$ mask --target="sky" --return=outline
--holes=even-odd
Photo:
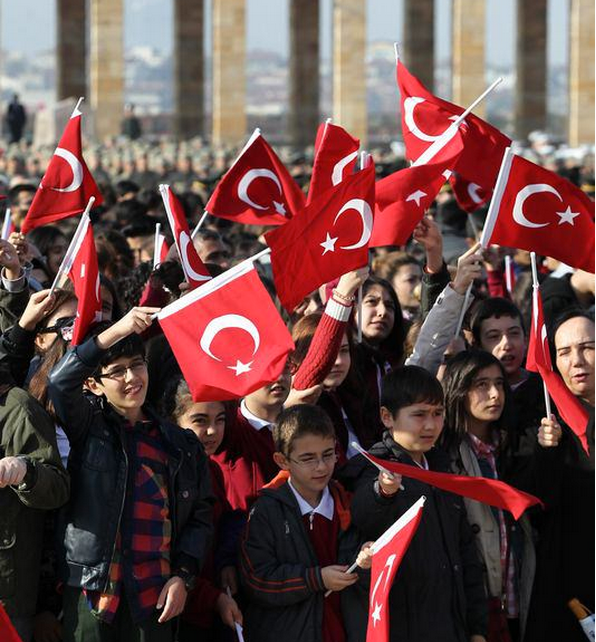
[[[0,47],[13,51],[27,51],[30,56],[55,47],[56,0],[0,0]],[[152,46],[168,53],[172,48],[172,0],[125,0],[125,47]],[[288,0],[247,0],[247,48],[286,53],[288,46]],[[487,5],[486,58],[489,64],[497,63],[513,68],[515,47],[515,14],[516,0],[485,0]],[[399,42],[402,36],[402,0],[367,0],[367,30],[369,42],[382,40]],[[548,65],[562,65],[567,61],[568,0],[548,0]],[[450,0],[435,0],[436,59],[441,60],[450,55]],[[329,58],[331,51],[331,16],[332,0],[321,0],[321,53],[324,58]],[[206,14],[210,14],[210,0],[205,0]],[[210,47],[210,37],[206,32],[206,48]]]

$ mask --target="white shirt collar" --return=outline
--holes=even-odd
[[[244,418],[246,418],[250,425],[255,429],[259,431],[267,426],[272,431],[273,424],[266,420],[260,418],[255,415],[247,408],[246,403],[244,398],[240,405],[240,411]]]
[[[288,484],[297,500],[302,516],[309,514],[315,514],[317,513],[329,520],[332,521],[334,512],[334,500],[329,490],[328,486],[325,487],[319,504],[314,508],[304,499],[294,487],[289,478]]]

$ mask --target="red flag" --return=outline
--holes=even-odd
[[[342,127],[329,123],[323,123],[319,127],[315,144],[315,155],[307,201],[307,205],[325,191],[339,184],[345,176],[352,174],[357,163],[360,141],[352,136]]]
[[[480,185],[469,181],[454,171],[449,178],[449,182],[452,188],[454,195],[459,207],[464,211],[469,213],[473,213],[489,201],[492,194],[492,190],[488,191],[483,189]]]
[[[268,232],[265,236],[271,251],[271,261],[277,294],[283,306],[291,313],[305,296],[320,286],[349,271],[366,265],[368,261],[368,243],[372,232],[375,185],[374,165],[367,168],[343,180],[338,186],[312,201],[300,215],[282,227]]]
[[[431,93],[399,60],[397,66],[397,82],[401,96],[402,130],[406,147],[406,155],[411,160],[416,160],[465,110],[461,107],[439,98]],[[511,140],[494,127],[473,114],[469,114],[460,128],[464,141],[464,150],[454,170],[470,181],[476,183],[489,192],[495,184],[503,152],[511,144]]]
[[[22,642],[22,641],[15,628],[8,616],[0,600],[0,639],[3,642]]]
[[[193,245],[188,224],[183,208],[168,185],[160,185],[160,191],[164,204],[168,220],[170,225],[185,277],[192,290],[212,278]]]
[[[422,497],[413,505],[390,527],[373,544],[373,554],[370,583],[369,612],[366,642],[389,642],[389,595],[393,580],[420,522],[425,498]]]
[[[376,182],[376,202],[375,221],[370,246],[375,247],[389,245],[402,245],[406,244],[414,229],[434,200],[441,187],[445,182],[450,170],[456,163],[463,146],[460,134],[456,133],[453,141],[426,164],[409,167],[398,171]]]
[[[283,225],[305,205],[305,196],[281,161],[259,132],[251,137],[245,148],[217,186],[205,208],[212,215],[246,224],[269,225]]]
[[[92,228],[88,217],[85,217],[84,227],[81,231],[77,244],[73,249],[73,253],[64,269],[73,283],[76,296],[78,300],[76,317],[71,344],[74,347],[80,344],[85,338],[91,324],[102,320],[102,304],[98,263]]]
[[[528,250],[557,259],[571,266],[594,273],[595,234],[594,215],[594,202],[578,188],[560,176],[508,151],[504,156],[498,187],[493,198],[483,234],[483,247],[490,243]]]
[[[528,370],[539,373],[545,384],[549,394],[555,403],[560,415],[565,422],[577,436],[588,457],[589,449],[586,434],[586,429],[588,421],[588,416],[585,410],[578,400],[567,387],[559,374],[553,371],[548,342],[546,326],[544,320],[542,304],[539,288],[535,285],[533,295],[532,322],[526,364]]]
[[[277,379],[285,367],[287,356],[294,347],[291,336],[250,261],[227,271],[205,285],[162,309],[158,318],[191,391],[195,401],[212,401],[239,398]]]
[[[365,457],[381,467],[405,477],[413,478],[443,490],[499,508],[509,510],[517,521],[525,510],[533,505],[542,505],[541,501],[532,495],[516,489],[502,481],[480,477],[466,476],[424,470],[418,467],[378,458],[366,452]]]
[[[87,167],[82,154],[81,131],[81,113],[76,107],[68,122],[61,139],[51,159],[46,172],[39,186],[22,226],[21,232],[25,234],[34,228],[79,214],[84,211],[90,198],[95,196],[95,206],[100,205],[103,201],[100,191]]]

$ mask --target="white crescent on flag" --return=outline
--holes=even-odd
[[[193,280],[198,281],[207,281],[211,279],[211,277],[197,272],[191,266],[188,255],[188,247],[192,242],[188,234],[184,231],[182,231],[179,236],[180,250],[180,256],[186,275]]]
[[[253,340],[253,351],[252,356],[254,356],[258,350],[260,345],[260,335],[258,330],[254,323],[244,316],[236,314],[226,314],[211,320],[207,325],[200,340],[200,347],[208,356],[217,361],[223,361],[211,352],[211,345],[218,333],[227,328],[237,328],[245,331],[250,335]],[[245,364],[238,360],[235,366],[226,366],[230,369],[235,371],[237,376],[243,373],[251,370],[252,361]]]
[[[416,106],[421,103],[425,102],[425,99],[420,97],[413,96],[411,97],[407,97],[404,101],[404,120],[409,130],[419,139],[426,142],[432,143],[439,139],[444,134],[434,135],[427,134],[418,128],[414,116],[414,111]],[[452,116],[448,119],[453,121],[457,120],[458,116]]]
[[[474,203],[478,204],[482,203],[482,199],[478,193],[481,188],[481,186],[476,183],[470,183],[467,187],[467,192],[471,199]]]
[[[334,220],[334,225],[343,213],[351,209],[357,211],[361,218],[363,227],[361,238],[354,244],[347,246],[340,246],[341,249],[350,250],[362,247],[368,242],[372,233],[373,221],[373,215],[370,205],[362,199],[352,199],[344,204],[337,214]]]
[[[513,218],[516,223],[524,227],[533,228],[540,228],[548,226],[551,223],[536,223],[527,219],[523,211],[523,206],[527,198],[538,193],[550,193],[556,195],[559,200],[563,200],[558,191],[551,185],[544,183],[532,184],[528,185],[518,192],[515,201],[513,211]]]
[[[358,156],[358,151],[355,151],[345,156],[336,163],[333,169],[331,179],[334,186],[338,185],[342,181],[343,177],[343,172],[346,166],[351,162],[355,160]]]
[[[262,210],[266,210],[270,208],[270,206],[263,206],[253,201],[248,195],[248,189],[253,180],[260,178],[267,178],[273,181],[276,185],[281,196],[282,192],[282,187],[279,179],[273,171],[265,168],[260,168],[247,171],[238,184],[238,198],[254,209]]]
[[[64,188],[59,188],[51,187],[50,189],[58,192],[67,193],[73,192],[79,189],[83,181],[83,169],[81,164],[77,157],[71,152],[63,148],[58,147],[55,151],[55,155],[65,160],[71,168],[73,176],[71,184]]]

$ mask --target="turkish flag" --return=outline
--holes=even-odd
[[[81,112],[76,108],[72,114],[36,193],[22,226],[21,232],[25,234],[34,228],[79,214],[84,211],[90,198],[95,197],[95,207],[99,206],[103,201],[100,191],[85,163],[82,153],[81,132]]]
[[[425,86],[398,60],[397,67],[397,82],[401,96],[401,106],[402,128],[407,158],[415,160],[448,129],[454,120],[464,112],[464,108],[439,98],[427,90]],[[492,190],[495,184],[503,152],[511,144],[511,140],[497,129],[473,114],[469,114],[460,127],[464,141],[464,150],[454,170],[469,181],[477,184],[487,191]]]
[[[589,451],[586,434],[588,419],[587,413],[576,397],[571,393],[558,373],[554,372],[551,360],[546,327],[544,320],[541,297],[538,286],[534,286],[533,299],[532,322],[526,361],[526,366],[528,370],[539,373],[545,384],[549,394],[555,403],[561,417],[576,435],[589,457]]]
[[[459,207],[464,211],[468,213],[473,213],[489,201],[492,194],[492,190],[488,191],[483,189],[480,185],[469,181],[454,171],[449,178],[449,182],[452,188],[454,196]]]
[[[168,221],[170,225],[185,277],[191,289],[196,288],[212,278],[193,245],[187,220],[182,206],[168,185],[160,185],[160,191],[164,204]]]
[[[439,152],[432,160],[425,164],[404,168],[376,182],[376,206],[374,226],[370,243],[371,247],[406,244],[416,226],[423,217],[426,210],[430,207],[460,155],[463,144],[461,135],[457,131],[453,141]]]
[[[240,264],[213,279],[207,284],[162,309],[158,319],[192,393],[194,401],[210,401],[240,398],[277,379],[284,369],[289,352],[294,349],[293,341],[270,296],[257,274],[251,261]]]
[[[418,467],[378,458],[368,453],[361,452],[365,457],[377,465],[388,470],[393,473],[397,473],[405,477],[413,478],[446,491],[481,502],[499,508],[509,510],[517,521],[525,510],[533,505],[542,505],[541,501],[532,495],[516,489],[502,481],[481,477],[465,476],[424,470]]]
[[[309,190],[307,200],[307,204],[325,191],[339,184],[345,176],[348,176],[354,172],[358,158],[358,152],[360,144],[359,139],[353,137],[342,127],[329,123],[324,123],[319,126],[315,144],[315,154]]]
[[[576,186],[558,175],[508,151],[503,160],[501,184],[492,201],[483,236],[483,245],[490,243],[531,251],[554,258],[574,267],[594,273],[595,234],[594,215],[594,202]]]
[[[266,225],[283,225],[305,205],[304,194],[273,150],[259,132],[252,136],[247,145],[216,187],[205,208],[213,216],[247,224]]]
[[[373,545],[373,553],[370,583],[369,612],[366,642],[389,642],[389,594],[397,571],[415,533],[420,523],[425,498],[423,496],[388,529],[376,541]]]
[[[0,600],[0,639],[3,642],[22,642],[22,641],[10,619],[7,614],[4,607]]]
[[[346,272],[366,265],[368,261],[368,245],[372,231],[375,187],[375,171],[373,165],[346,178],[336,187],[313,200],[300,215],[282,227],[269,232],[264,236],[270,248],[274,281],[279,299],[288,312],[292,312],[305,296],[320,286],[340,276]]]

